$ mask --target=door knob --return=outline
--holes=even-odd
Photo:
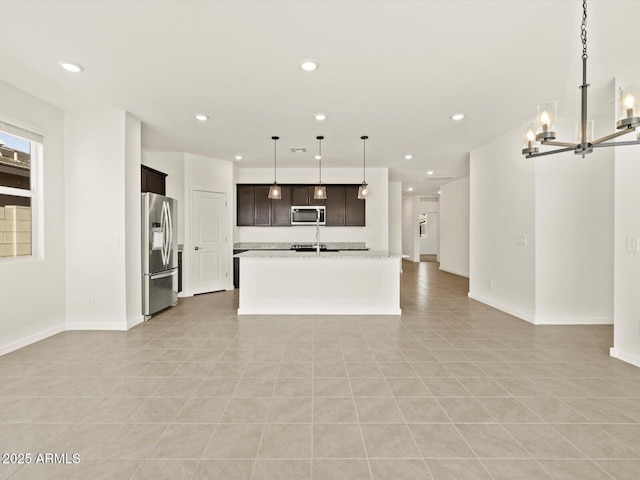
[[[196,250],[199,250],[199,247],[197,246],[195,246],[194,249],[194,250],[198,251]]]

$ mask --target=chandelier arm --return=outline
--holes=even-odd
[[[560,153],[575,151],[575,147],[566,147],[568,148],[563,148],[546,152],[533,153],[526,155],[525,159],[526,158],[533,158],[537,157],[550,155]]]
[[[605,143],[595,144],[594,143],[593,148],[611,147],[623,146],[634,145],[640,145],[640,140],[636,140],[634,141],[629,141],[617,142]]]
[[[575,148],[580,144],[574,143],[562,142],[558,141],[548,140],[546,140],[541,142],[542,145],[548,145],[555,146],[568,147]]]
[[[602,143],[617,137],[636,131],[634,127],[629,127],[625,129],[598,139],[591,142],[594,146]]]

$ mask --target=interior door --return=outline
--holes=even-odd
[[[227,203],[226,194],[197,190],[192,192],[192,246],[193,290],[194,294],[225,290],[228,286],[229,265],[227,224],[226,220],[227,210]]]

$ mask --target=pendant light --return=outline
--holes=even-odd
[[[594,148],[623,146],[630,145],[640,145],[640,133],[636,140],[613,142],[609,141],[620,136],[635,132],[636,127],[640,127],[640,112],[635,108],[636,99],[640,97],[640,85],[628,85],[617,92],[616,111],[616,127],[618,131],[597,139],[593,140],[593,121],[587,119],[587,90],[589,86],[587,82],[587,1],[583,0],[582,4],[583,10],[581,29],[582,53],[581,57],[582,61],[581,116],[576,131],[575,142],[557,141],[556,136],[557,111],[558,105],[556,101],[550,101],[540,104],[538,108],[535,126],[529,125],[523,140],[522,154],[530,158],[572,151],[584,158],[586,154],[592,153]],[[539,151],[539,145],[562,147],[547,151]]]
[[[366,166],[366,141],[368,138],[368,136],[362,136],[360,137],[363,141],[363,181],[359,188],[358,193],[358,199],[366,199],[369,194],[369,190],[368,185],[365,178]]]
[[[276,170],[277,162],[277,140],[279,140],[279,136],[271,136],[272,140],[274,140],[274,183],[270,187],[268,195],[269,199],[277,200],[281,199],[281,187],[277,183],[276,179],[276,175],[277,169]]]
[[[319,181],[318,185],[314,189],[314,199],[327,199],[326,186],[322,185],[321,174],[321,164],[322,158],[321,143],[324,138],[323,136],[317,136],[318,144],[319,144],[318,149],[318,154],[315,158],[319,161]]]

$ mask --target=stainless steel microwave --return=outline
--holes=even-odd
[[[326,210],[326,206],[291,206],[291,225],[317,225],[315,224],[325,225]]]

